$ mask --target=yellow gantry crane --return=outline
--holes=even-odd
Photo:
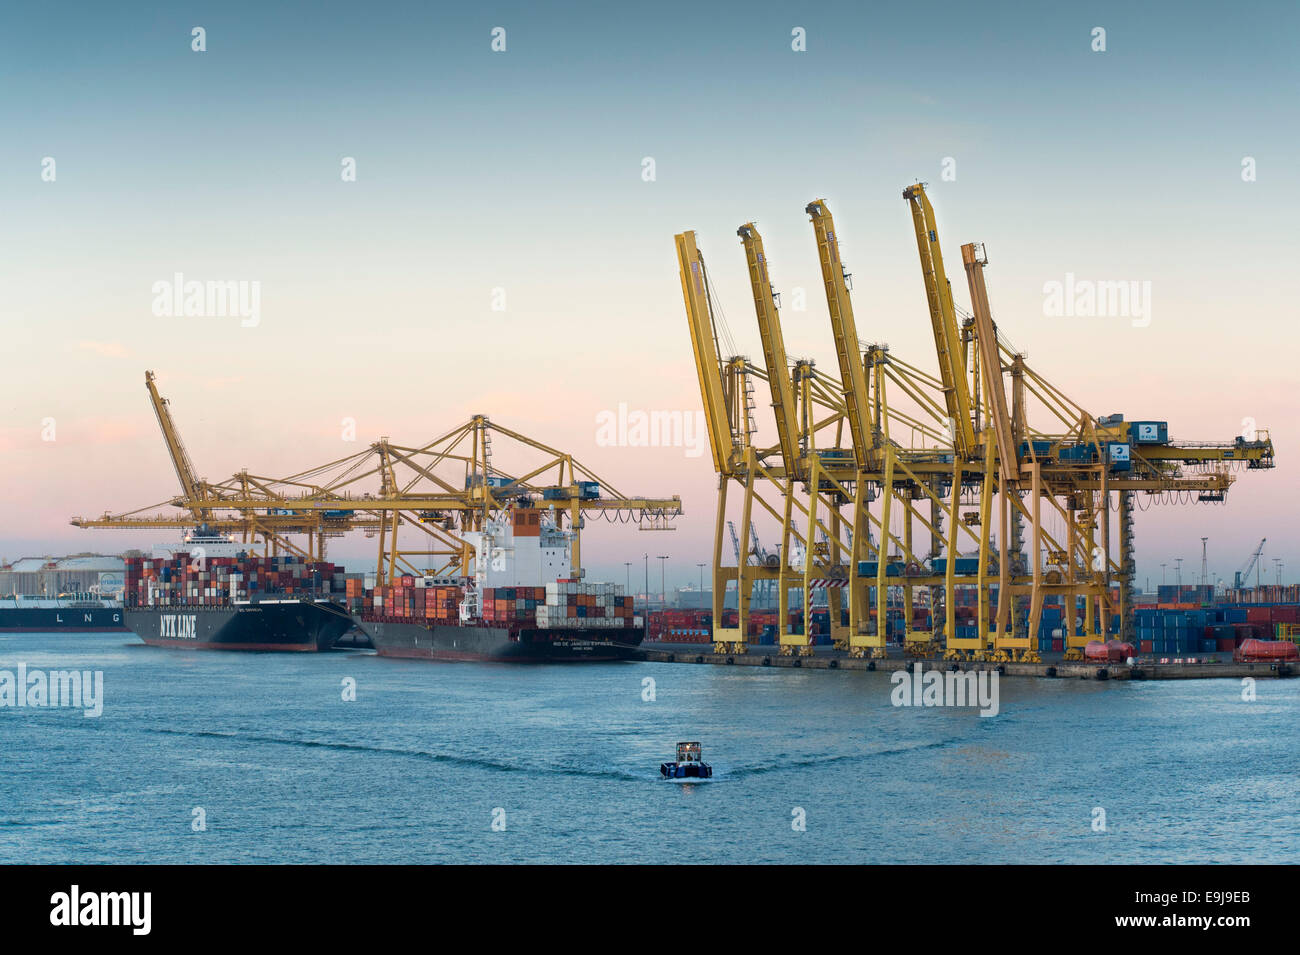
[[[154,373],[148,369],[145,373],[146,388],[184,497],[189,504],[192,516],[199,521],[207,520],[211,514],[192,503],[207,495],[196,475],[191,461],[172,418],[167,400],[161,396],[156,386]]]
[[[685,232],[675,237],[683,292],[704,406],[705,418],[715,470],[725,478],[732,473],[737,463],[738,442],[727,399],[727,389],[723,379],[716,328],[710,308],[708,282],[703,260],[698,250],[693,232]]]
[[[762,238],[754,224],[750,221],[736,230],[744,247],[772,401],[780,452],[780,462],[790,475],[798,477],[800,464],[799,428],[797,409],[784,340],[779,321],[779,299],[770,279]]]
[[[720,354],[717,316],[694,232],[676,237],[684,296],[719,479],[713,570],[715,638],[721,651],[744,652],[750,588],[759,580],[775,580],[779,592],[781,653],[809,653],[812,593],[825,586],[832,640],[856,655],[883,655],[891,631],[912,655],[989,660],[1034,659],[1047,598],[1063,599],[1063,641],[1072,656],[1105,631],[1112,615],[1121,616],[1121,635],[1131,637],[1134,499],[1222,501],[1240,469],[1273,468],[1273,447],[1267,431],[1228,442],[1174,442],[1165,422],[1092,415],[1040,374],[1001,336],[989,304],[984,247],[972,242],[960,247],[972,309],[962,324],[944,268],[935,213],[922,183],[903,191],[912,216],[939,374],[928,373],[890,353],[887,345],[859,343],[836,227],[823,199],[809,203],[839,371],[838,380],[825,379],[806,358],[789,375],[775,291],[759,234],[751,222],[740,227],[766,367],[757,369],[741,356]],[[721,556],[729,483],[743,487],[742,527],[764,511],[781,527],[780,568],[724,567]],[[754,379],[768,380],[778,443],[764,448],[745,400]],[[740,627],[721,627],[726,588],[734,581],[739,589]],[[787,619],[787,594],[796,587],[803,595],[805,633],[796,632]],[[912,616],[928,597],[933,624],[929,632],[914,630]],[[963,628],[958,622],[958,602],[973,605],[974,623]],[[840,624],[843,590],[848,590],[847,625]],[[797,568],[790,557],[799,548],[805,555]]]
[[[720,319],[713,306],[708,272],[691,231],[676,236],[679,269],[698,374],[719,485],[713,551],[715,641],[719,651],[744,652],[752,592],[755,582],[775,582],[781,619],[788,617],[790,587],[806,590],[810,572],[831,574],[836,556],[830,546],[816,540],[816,511],[791,491],[795,484],[815,480],[810,474],[819,454],[840,454],[851,467],[851,452],[815,450],[818,432],[828,428],[841,429],[846,414],[840,389],[817,375],[810,361],[796,361],[791,376],[778,317],[779,304],[771,281],[761,237],[752,222],[737,229],[745,251],[763,347],[764,367],[758,368],[743,356],[721,354]],[[734,483],[742,496],[740,526],[750,526],[755,512],[765,512],[782,526],[781,559],[755,564],[740,560],[735,567],[723,563],[728,490]],[[754,382],[767,382],[780,433],[775,447],[760,447],[753,442]],[[738,587],[738,621],[735,627],[723,626],[723,597],[732,581]],[[783,631],[783,643],[792,648],[805,642]],[[805,560],[797,567],[788,559],[792,552],[803,552]],[[808,519],[808,537],[797,532],[797,521]]]
[[[292,553],[308,559],[325,559],[325,541],[359,529],[378,539],[378,582],[400,575],[473,576],[476,550],[464,535],[509,522],[513,513],[527,508],[542,511],[550,525],[568,532],[572,574],[581,575],[581,531],[588,517],[616,523],[634,523],[644,530],[670,530],[681,509],[680,497],[634,497],[623,494],[572,456],[479,415],[423,444],[406,447],[382,438],[357,453],[280,478],[254,475],[245,470],[218,485],[198,480],[170,413],[150,373],[145,380],[183,490],[181,495],[159,504],[95,518],[72,518],[72,525],[85,528],[143,529],[192,529],[198,521],[208,530],[237,536],[251,548],[261,545],[269,553]],[[399,544],[399,535],[415,535],[415,544]],[[502,456],[512,461],[510,472],[499,463]]]
[[[868,516],[864,496],[869,486],[862,476],[882,464],[886,474],[893,474],[894,450],[883,438],[881,423],[870,418],[871,398],[850,295],[850,275],[843,263],[834,221],[824,199],[815,200],[804,207],[813,227],[839,370],[847,424],[857,473],[846,479],[827,469],[823,480],[822,455],[814,455],[810,485],[811,522],[818,527],[818,501],[827,501],[830,519],[823,555],[830,559],[831,574],[818,578],[827,584],[828,628],[835,643],[853,650],[883,652],[886,634],[883,622],[872,632],[862,611],[866,604],[867,586],[860,571],[866,569]],[[889,512],[889,500],[884,501],[881,553],[876,555],[876,621],[886,620],[886,590],[883,584],[887,566]],[[840,563],[842,506],[851,501],[853,508],[847,527],[852,528],[848,567]],[[807,618],[816,570],[815,549],[809,547],[805,563],[804,604]],[[842,589],[849,589],[849,601],[855,611],[847,628],[841,623]],[[782,648],[797,644],[802,652],[809,652],[810,644],[781,628]],[[883,379],[877,376],[877,401],[882,395]],[[835,465],[842,463],[842,455],[833,452]]]
[[[938,360],[943,393],[956,452],[967,457],[973,452],[975,442],[970,395],[966,382],[964,348],[957,325],[951,287],[946,277],[933,209],[921,183],[917,183],[902,192],[911,208]]]
[[[773,467],[767,467],[767,456],[758,451],[749,455],[742,515],[757,543],[752,519],[755,502],[769,510],[788,529],[792,519],[790,508],[795,482],[807,481],[807,448],[800,425],[800,408],[792,377],[779,318],[779,297],[772,282],[762,238],[753,221],[736,230],[744,249],[762,348],[765,376],[768,381],[778,440],[778,457]],[[738,621],[734,632],[726,629],[717,639],[720,648],[744,651],[754,582],[761,581],[775,585],[778,596],[778,613],[781,619],[787,618],[790,586],[804,582],[806,571],[795,567],[786,557],[793,543],[788,532],[783,538],[777,561],[737,561]],[[779,510],[767,502],[757,486],[762,479],[780,496]],[[720,622],[724,592],[714,588],[714,612],[715,630]],[[810,372],[805,363],[798,366],[801,388],[810,387]]]

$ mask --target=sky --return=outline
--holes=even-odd
[[[623,580],[625,562],[667,555],[667,585],[694,583],[711,546],[716,480],[709,457],[685,448],[611,447],[598,439],[598,416],[618,409],[696,412],[700,404],[672,237],[696,229],[738,350],[762,358],[736,226],[757,222],[784,302],[806,289],[806,309],[782,312],[788,353],[835,368],[807,202],[824,197],[836,217],[861,337],[929,371],[937,365],[904,186],[927,181],[958,303],[968,308],[959,244],[985,242],[993,317],[1038,370],[1090,412],[1168,421],[1173,439],[1230,440],[1251,422],[1272,432],[1278,468],[1242,476],[1225,505],[1152,508],[1137,518],[1138,584],[1199,574],[1201,536],[1209,537],[1209,572],[1229,578],[1265,536],[1267,574],[1300,575],[1294,490],[1297,317],[1296,38],[1300,9],[1292,4],[1104,3],[1083,5],[951,4],[869,4],[553,4],[9,4],[0,14],[0,409],[0,558],[152,545],[159,536],[75,529],[67,519],[161,502],[178,490],[144,390],[144,370],[155,371],[200,475],[217,481],[241,469],[284,474],[357,452],[382,435],[414,444],[480,414],[572,454],[626,494],[682,497],[685,513],[671,534],[590,528],[583,543],[590,574]],[[1150,283],[1150,319],[1047,315],[1044,285],[1064,278]],[[155,284],[190,280],[258,283],[258,317],[157,315]],[[333,541],[334,559],[373,560],[372,541]]]

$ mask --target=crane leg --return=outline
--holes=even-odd
[[[1133,532],[1133,491],[1122,491],[1119,495],[1120,572],[1119,579],[1120,615],[1120,639],[1135,645],[1134,620],[1132,598],[1136,572]]]

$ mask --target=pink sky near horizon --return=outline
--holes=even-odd
[[[543,334],[509,351],[454,343],[457,354],[440,354],[418,330],[373,334],[373,363],[343,348],[315,347],[319,372],[288,367],[304,347],[274,328],[266,333],[285,340],[283,358],[244,349],[240,334],[256,342],[262,330],[217,326],[225,360],[212,363],[188,354],[187,340],[148,348],[156,329],[106,340],[104,349],[87,348],[83,338],[39,355],[26,372],[33,377],[0,433],[7,490],[0,556],[148,546],[168,536],[72,529],[68,517],[129,509],[167,499],[177,486],[143,386],[143,368],[154,368],[200,475],[216,481],[245,466],[258,473],[285,474],[354,453],[382,434],[403,442],[425,441],[478,412],[573,455],[627,494],[682,495],[686,514],[669,535],[592,528],[587,535],[586,563],[617,579],[623,561],[669,553],[670,584],[694,583],[712,544],[715,479],[708,456],[690,458],[680,449],[598,447],[595,416],[624,402],[631,410],[696,410],[700,401],[670,245],[666,240],[648,300],[634,305],[641,327],[660,329],[638,348],[634,333],[618,348],[617,328],[601,334],[611,347],[597,351]],[[1272,472],[1243,473],[1226,506],[1166,507],[1143,513],[1138,520],[1139,582],[1160,574],[1158,563],[1184,557],[1184,582],[1199,572],[1200,536],[1211,537],[1211,571],[1228,578],[1262,536],[1271,536],[1268,554],[1292,563],[1293,540],[1276,534],[1278,513],[1287,511],[1288,467],[1300,448],[1285,426],[1291,395],[1280,351],[1229,364],[1204,383],[1188,364],[1151,362],[1151,352],[1190,350],[1158,311],[1150,329],[1108,329],[1127,348],[1100,348],[1100,357],[1073,364],[1064,355],[1099,340],[1085,320],[1018,319],[997,305],[1003,284],[994,259],[988,280],[1001,325],[1037,369],[1092,412],[1166,418],[1175,437],[1230,441],[1248,415],[1273,431],[1280,466]],[[924,368],[935,368],[916,266],[890,278],[855,279],[859,331],[867,339],[882,298],[912,318],[888,337],[896,354]],[[753,357],[760,355],[739,252],[715,240],[705,244],[738,346]],[[825,371],[835,367],[815,274],[806,260],[795,281],[808,283],[808,311],[783,315],[791,356],[813,355]],[[331,543],[331,555],[371,561],[372,542],[357,538]],[[357,419],[357,442],[340,440],[343,417]],[[57,422],[57,440],[41,441],[41,421],[49,415]],[[782,220],[782,236],[807,228],[797,213]],[[329,303],[304,301],[293,308],[302,317]],[[794,269],[774,260],[774,276],[779,281]],[[469,323],[464,336],[471,341],[484,330]],[[771,423],[760,421],[760,435],[772,436]],[[775,533],[760,521],[760,531],[771,543]],[[191,332],[199,342],[214,330]]]

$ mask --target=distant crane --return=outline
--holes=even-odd
[[[1257,577],[1256,586],[1259,586],[1258,571],[1259,561],[1263,551],[1267,538],[1263,538],[1242,569],[1238,570],[1235,574],[1234,579],[1234,589],[1240,589],[1244,578],[1248,578],[1252,570],[1257,570]]]
[[[742,558],[739,539],[735,525],[733,521],[728,521],[727,526],[738,566],[745,562]]]
[[[762,567],[780,567],[779,556],[768,552],[762,546],[754,522],[750,522],[750,534],[752,550],[752,562]],[[766,608],[771,607],[775,581],[771,579],[759,579],[758,584],[759,603]]]
[[[749,551],[743,555],[739,537],[734,521],[728,521],[727,526],[737,565],[773,566],[774,562],[779,566],[779,557],[764,550],[759,539],[754,522],[751,521],[749,530],[751,543]],[[757,585],[757,595],[762,606],[766,606],[770,602],[774,587],[774,580],[758,580]]]
[[[791,536],[790,559],[789,563],[791,567],[801,567],[805,561],[805,547],[798,539],[799,534],[797,521],[791,519],[790,524]]]

